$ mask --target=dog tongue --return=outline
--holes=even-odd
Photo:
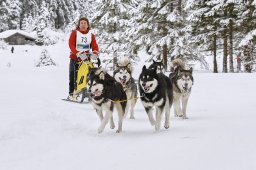
[[[121,80],[121,84],[124,85],[125,85],[126,80]]]
[[[100,91],[96,91],[95,93],[94,91],[94,96],[99,96],[103,93]]]

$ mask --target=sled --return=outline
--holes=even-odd
[[[81,61],[79,64],[77,75],[76,85],[77,83],[77,85],[74,92],[74,95],[78,95],[82,93],[82,95],[84,90],[85,92],[86,88],[86,83],[88,72],[89,74],[90,69],[94,68],[91,62],[87,60],[85,61]]]
[[[84,58],[81,57],[82,61],[77,62],[79,63],[77,74],[76,85],[75,91],[74,89],[73,96],[74,100],[65,99],[65,101],[69,101],[77,103],[89,103],[90,99],[89,94],[88,94],[86,86],[87,82],[87,77],[91,69],[97,67],[96,64],[101,62],[97,59],[97,61],[93,60],[89,61],[88,58],[91,54],[92,53],[85,53]],[[88,102],[84,102],[85,98],[89,99],[88,100]]]

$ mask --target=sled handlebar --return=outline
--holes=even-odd
[[[89,58],[87,57],[89,57],[94,60],[96,60],[98,58],[98,54],[96,54],[92,53],[97,51],[89,52],[90,53],[86,52],[82,51],[83,52],[78,52],[77,55],[77,57],[81,59],[81,60],[85,60]]]

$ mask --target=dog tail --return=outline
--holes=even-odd
[[[132,68],[130,59],[127,57],[123,57],[125,58],[121,58],[118,62],[118,66],[121,67],[126,67],[131,70],[132,73],[133,69],[134,68]]]
[[[130,63],[130,62],[129,58],[125,57],[121,58],[118,62],[118,65],[121,66],[125,66]]]
[[[174,59],[171,63],[171,65],[173,68],[180,67],[181,69],[185,69],[185,63],[179,58]]]

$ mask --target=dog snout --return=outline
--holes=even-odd
[[[89,94],[90,92],[91,94],[91,88],[90,88],[87,90]]]
[[[142,83],[142,86],[145,87],[146,85],[146,83]]]
[[[185,89],[183,90],[187,90],[188,88],[188,83],[185,83],[183,88]]]
[[[128,77],[125,75],[124,74],[123,79],[126,79]]]

